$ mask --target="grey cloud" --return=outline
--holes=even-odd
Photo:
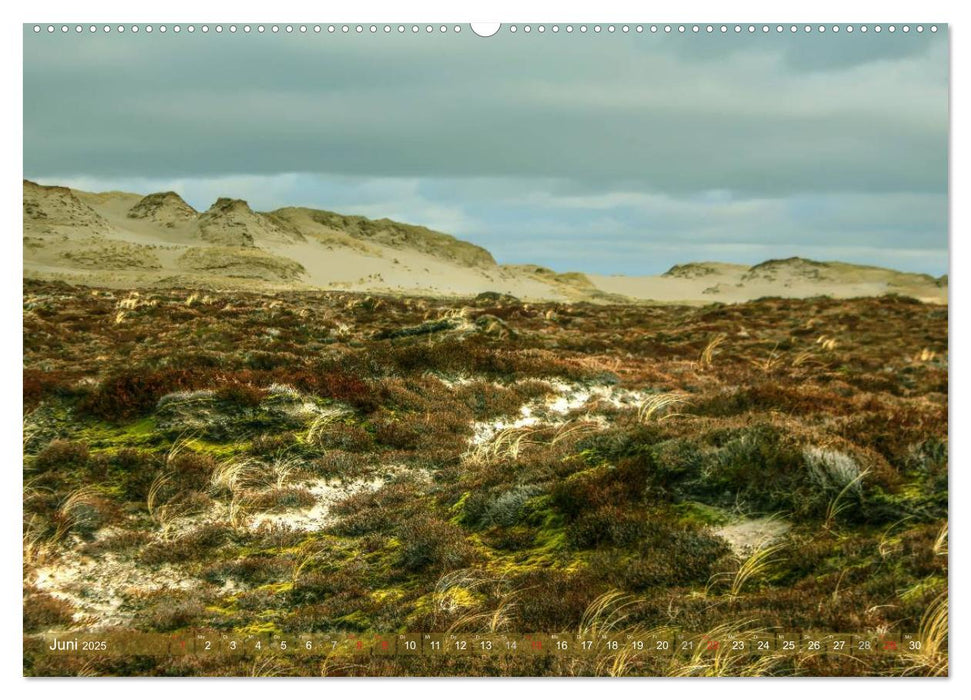
[[[948,51],[946,34],[832,35],[502,35],[486,40],[470,35],[185,35],[36,35],[24,29],[24,176],[91,189],[178,190],[201,209],[220,195],[245,197],[262,210],[297,204],[406,220],[439,228],[486,245],[504,262],[536,261],[565,268],[654,272],[686,259],[715,258],[751,263],[783,253],[871,262],[939,274],[947,268]]]
[[[715,65],[680,58],[688,46],[703,46],[705,37],[501,37],[318,37],[243,36],[36,37],[29,33],[25,46],[25,170],[39,174],[165,175],[296,172],[428,177],[509,176],[562,177],[590,187],[633,180],[653,189],[680,191],[726,187],[755,193],[817,190],[942,191],[946,175],[946,63],[926,58],[943,40],[895,36],[888,43],[902,47],[898,61],[915,63],[917,72],[889,67],[880,83],[834,70],[825,81],[786,71],[785,53],[774,53],[771,43],[732,37],[743,47]]]

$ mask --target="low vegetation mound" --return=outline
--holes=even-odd
[[[505,656],[429,657],[365,657],[343,666],[308,654],[273,657],[275,674],[657,675],[931,675],[945,672],[948,580],[948,309],[894,296],[846,300],[769,298],[734,306],[672,306],[524,303],[503,295],[454,300],[324,292],[240,293],[183,289],[118,291],[26,282],[24,290],[24,669],[28,675],[104,674],[245,675],[257,666],[232,656],[55,658],[32,650],[39,634],[89,628],[181,632],[201,628],[285,637],[327,632],[641,632],[664,629],[751,636],[776,631],[915,632],[925,645],[912,655],[739,655],[720,660],[605,650],[594,657]]]

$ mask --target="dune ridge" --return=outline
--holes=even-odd
[[[767,261],[751,266],[713,261],[679,264],[660,275],[629,276],[586,274],[580,271],[559,272],[534,264],[499,264],[486,248],[422,226],[303,207],[285,207],[269,212],[256,212],[243,200],[221,196],[206,211],[197,211],[174,191],[144,195],[124,192],[93,193],[23,180],[24,278],[120,288],[191,286],[216,289],[274,290],[285,289],[325,289],[439,297],[474,296],[485,292],[512,295],[521,299],[606,303],[676,303],[681,304],[736,303],[769,296],[800,298],[825,295],[840,298],[900,294],[932,303],[947,303],[948,279],[869,266],[791,258]]]

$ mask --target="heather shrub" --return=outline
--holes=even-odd
[[[363,562],[356,560],[336,569],[316,570],[309,568],[301,573],[295,581],[289,597],[293,604],[302,606],[318,604],[341,595],[351,599],[367,598],[366,582],[371,578],[371,573]]]
[[[511,527],[496,527],[482,532],[480,536],[485,544],[493,549],[514,552],[527,550],[532,547],[536,539],[535,531],[531,528],[522,526],[513,526]]]
[[[107,457],[109,472],[120,473],[123,494],[126,500],[144,502],[152,484],[162,466],[162,459],[149,451],[125,448],[112,453]]]
[[[706,461],[700,478],[691,485],[691,493],[700,499],[730,505],[740,498],[759,510],[771,512],[779,510],[802,511],[814,504],[807,502],[808,482],[802,451],[789,441],[778,429],[768,425],[757,425],[753,427],[716,434],[712,437],[717,448]]]
[[[409,522],[413,517],[427,509],[427,503],[422,494],[412,483],[397,481],[385,485],[375,491],[362,491],[343,500],[334,505],[332,511],[336,515],[341,516],[341,520],[332,528],[342,535],[358,536],[376,533],[392,533],[400,522]]]
[[[304,377],[302,382],[296,384],[298,387],[325,398],[329,398],[346,403],[366,413],[373,411],[379,406],[376,400],[372,386],[358,376],[342,370],[331,370]]]
[[[374,421],[374,438],[377,443],[392,448],[406,450],[413,450],[417,448],[421,440],[421,432],[418,426],[403,420],[388,416]]]
[[[645,492],[652,474],[653,459],[648,452],[639,458],[623,460],[615,466],[605,465],[575,473],[555,484],[551,491],[553,505],[562,513],[572,520],[587,511],[597,509],[602,506],[615,505],[634,509],[643,504]]]
[[[704,586],[713,574],[729,566],[730,550],[724,541],[703,531],[673,526],[665,527],[656,524],[647,528],[651,533],[635,545],[633,552],[625,550],[599,550],[593,553],[590,563],[592,570],[600,572],[611,585],[624,590],[643,591],[651,588],[677,586]]]
[[[607,591],[607,587],[587,568],[571,571],[545,568],[526,572],[513,577],[510,583],[511,589],[525,592],[516,598],[517,604],[512,612],[515,617],[514,629],[529,631],[541,630],[545,632],[564,631],[575,631],[584,614],[597,597]]]
[[[937,477],[943,473],[945,482],[948,462],[948,439],[940,439],[933,437],[921,441],[911,446],[907,466],[912,471]]]
[[[477,420],[481,420],[506,415],[511,415],[517,412],[523,401],[518,393],[492,383],[479,381],[457,387],[456,398],[466,406]]]
[[[296,356],[289,353],[271,352],[256,350],[251,350],[243,355],[243,363],[250,369],[267,371],[294,365]]]
[[[464,532],[458,527],[450,523],[441,521],[427,515],[418,518],[397,529],[397,536],[400,542],[396,566],[408,572],[432,571],[441,573],[466,566],[471,557],[471,549],[465,541]]]
[[[88,556],[102,556],[107,553],[116,553],[125,552],[143,547],[153,540],[149,533],[135,530],[125,530],[85,543],[81,548],[81,552]]]
[[[88,467],[90,456],[88,448],[84,443],[66,440],[54,440],[35,456],[33,463],[34,468],[39,471],[45,471],[55,469],[77,472]]]
[[[307,464],[305,468],[317,476],[326,477],[355,478],[367,472],[371,458],[365,453],[354,452],[338,449],[328,449],[320,457]]]
[[[232,529],[225,525],[210,523],[198,527],[174,539],[153,542],[144,547],[139,556],[140,560],[147,564],[152,565],[193,561],[209,556],[211,550],[216,549],[230,540],[233,534]]]
[[[603,505],[594,510],[583,511],[568,527],[568,540],[571,545],[579,549],[593,549],[606,546],[630,547],[636,545],[657,530],[656,524],[649,520],[640,512],[613,505]]]
[[[221,386],[215,391],[215,399],[231,404],[246,407],[256,407],[267,395],[267,391],[263,389],[248,384],[237,382],[233,382]]]
[[[70,626],[73,621],[73,607],[66,601],[48,594],[39,592],[25,595],[23,601],[23,632],[28,633],[38,632],[54,628],[64,628]]]
[[[55,514],[54,519],[58,527],[86,538],[91,536],[94,532],[118,517],[119,510],[116,504],[101,494],[95,493],[87,493],[80,490],[74,492],[65,499],[60,508]]]
[[[341,450],[349,452],[367,452],[373,450],[375,443],[374,436],[361,426],[353,423],[334,423],[327,426],[318,433],[317,444],[321,447],[328,450]]]
[[[248,505],[255,510],[263,511],[282,510],[309,507],[315,504],[317,500],[313,493],[304,488],[293,486],[276,488],[254,494],[248,498]]]
[[[201,599],[195,594],[165,592],[154,596],[154,600],[141,613],[137,619],[138,628],[148,631],[157,631],[166,632],[181,629],[198,624],[205,614],[205,608]]]
[[[219,585],[224,585],[229,580],[252,586],[288,580],[295,565],[290,559],[267,554],[261,555],[244,556],[234,560],[222,561],[207,566],[202,573],[202,578],[207,581]]]
[[[97,387],[80,400],[77,407],[80,413],[109,421],[118,422],[138,417],[147,414],[154,408],[161,397],[172,392],[191,388],[196,378],[194,374],[186,370],[141,370],[137,368],[117,373],[101,381]]]
[[[22,390],[23,402],[25,411],[33,409],[42,401],[50,397],[71,397],[76,393],[71,376],[65,372],[53,371],[44,371],[25,368],[22,373]]]
[[[249,452],[257,456],[274,456],[280,454],[298,446],[298,442],[296,436],[293,432],[284,432],[280,433],[263,433],[254,437],[249,446]]]
[[[177,484],[183,489],[196,490],[205,490],[209,485],[211,476],[216,467],[216,462],[210,455],[189,451],[182,451],[169,460],[168,467],[171,471]]]

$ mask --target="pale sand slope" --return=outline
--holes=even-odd
[[[202,285],[215,288],[296,289],[332,289],[445,296],[468,296],[491,290],[525,299],[570,299],[558,284],[498,266],[486,250],[425,228],[302,209],[287,209],[267,214],[254,212],[241,200],[220,199],[206,212],[198,213],[173,193],[144,196],[124,192],[88,193],[24,182],[24,276],[30,278],[115,287]]]
[[[559,292],[552,286],[526,276],[516,275],[496,265],[485,267],[465,267],[418,252],[377,246],[369,253],[363,253],[349,248],[309,241],[305,243],[269,247],[270,252],[300,261],[305,271],[301,279],[303,284],[317,288],[443,296],[473,296],[485,291],[493,291],[513,295],[522,299],[565,299],[566,295]]]
[[[197,212],[174,192],[143,195],[120,192],[90,193],[24,181],[24,277],[110,287],[195,286],[218,289],[323,289],[434,296],[469,296],[488,291],[509,294],[525,300],[688,303],[738,302],[766,296],[802,297],[820,295],[844,297],[898,293],[933,302],[947,303],[947,283],[927,276],[837,263],[819,263],[796,258],[749,267],[720,263],[693,263],[673,268],[662,276],[629,277],[562,273],[532,265],[498,265],[486,249],[423,227],[293,206],[267,213],[254,212],[244,201],[221,197],[206,212]]]
[[[806,298],[816,296],[843,298],[897,294],[913,297],[925,302],[946,304],[948,296],[947,281],[920,274],[904,273],[888,269],[835,262],[819,262],[798,258],[765,262],[751,267],[721,263],[695,263],[676,267],[660,276],[616,276],[587,275],[592,283],[601,291],[637,299],[671,303],[685,302],[689,303],[706,302],[738,303],[764,297]]]

